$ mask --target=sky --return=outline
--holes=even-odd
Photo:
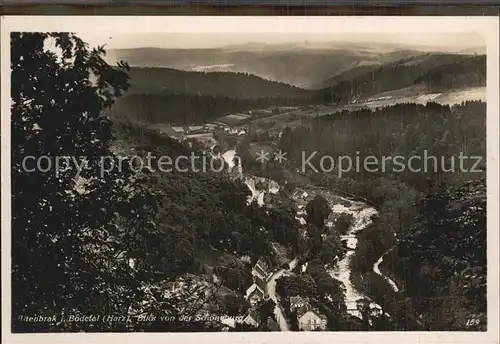
[[[345,43],[387,43],[416,48],[422,47],[429,50],[450,51],[477,47],[486,45],[483,39],[479,34],[469,33],[408,33],[374,34],[354,33],[332,34],[296,33],[292,35],[286,34],[257,34],[191,33],[150,33],[103,35],[89,34],[83,32],[76,33],[91,45],[106,44],[106,49],[119,49],[148,47],[188,49],[201,48],[214,48],[248,43],[281,44],[291,45],[308,43],[312,46],[320,46],[324,44]]]

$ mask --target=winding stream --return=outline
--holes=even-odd
[[[384,258],[388,253],[392,251],[392,247],[391,249],[387,251],[384,255],[382,255],[379,259],[374,265],[373,267],[373,271],[380,276],[390,285],[394,292],[399,292],[399,288],[397,286],[394,281],[387,276],[382,274],[379,268],[380,264],[382,263]]]
[[[358,243],[357,234],[371,224],[371,218],[378,213],[376,209],[361,202],[357,202],[331,194],[324,190],[318,189],[313,190],[315,194],[321,194],[330,202],[333,213],[338,214],[347,213],[353,215],[353,222],[346,235],[342,236],[342,239],[347,240],[347,251],[344,257],[336,263],[334,267],[329,270],[330,275],[344,285],[345,289],[345,303],[348,313],[361,319],[362,317],[358,304],[359,301],[366,300],[370,302],[370,306],[372,313],[381,314],[382,307],[374,302],[355,287],[351,280],[352,264],[353,256]],[[239,164],[237,173],[241,177],[252,193],[248,200],[249,202],[256,201],[260,206],[264,205],[264,197],[267,192],[276,194],[279,190],[279,185],[274,181],[256,177],[243,175],[241,164]],[[288,271],[283,269],[276,272],[269,281],[267,287],[270,296],[276,304],[275,313],[282,331],[288,331],[288,325],[281,309],[278,296],[275,291],[276,280]],[[387,282],[395,292],[399,291],[397,285],[387,276],[380,271],[379,267],[388,251],[383,254],[373,266],[373,271]],[[228,150],[222,156],[228,164],[231,172],[235,167],[234,160],[236,156],[236,150]],[[255,185],[257,180],[267,182],[268,190],[257,190]],[[337,202],[332,201],[332,198],[336,198]]]
[[[331,276],[341,282],[342,282],[345,287],[345,303],[348,313],[361,319],[362,317],[360,310],[358,308],[358,301],[368,298],[357,290],[353,284],[351,279],[352,261],[358,240],[355,236],[360,231],[367,227],[371,222],[371,217],[377,214],[377,211],[373,208],[369,207],[361,209],[352,209],[341,204],[337,204],[332,207],[332,211],[337,214],[346,213],[353,215],[353,223],[347,233],[348,236],[353,236],[353,238],[349,238],[347,244],[348,250],[343,258],[336,265],[333,269],[329,271]],[[373,304],[374,309],[380,308],[380,306]]]

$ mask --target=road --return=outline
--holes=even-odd
[[[278,322],[281,331],[289,331],[289,327],[285,317],[280,303],[279,298],[276,292],[276,280],[283,276],[286,271],[287,270],[283,269],[275,273],[268,282],[266,287],[270,298],[274,301],[276,305],[274,311],[274,313]]]
[[[293,270],[296,266],[299,259],[295,258],[289,264],[289,270],[282,269],[274,273],[273,275],[266,285],[267,291],[270,297],[276,304],[274,311],[277,320],[280,327],[281,331],[289,331],[289,327],[285,316],[284,315],[282,307],[280,303],[279,297],[276,292],[276,280],[283,276],[287,272]]]

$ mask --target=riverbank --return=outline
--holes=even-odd
[[[320,194],[330,205],[333,216],[346,213],[353,216],[353,221],[346,234],[350,241],[345,253],[328,272],[331,277],[342,283],[345,291],[344,303],[348,314],[359,319],[363,319],[361,303],[368,303],[372,317],[385,313],[376,298],[372,297],[373,293],[385,293],[389,295],[394,292],[394,287],[391,279],[380,272],[379,266],[387,250],[382,251],[371,264],[371,268],[367,272],[354,269],[357,249],[359,245],[363,246],[365,238],[360,234],[372,224],[378,214],[377,208],[367,204],[367,200],[351,195],[347,195],[344,191],[341,196],[334,191],[308,183],[290,192],[290,198],[298,205],[305,206],[309,200]],[[288,331],[289,327],[276,292],[276,280],[287,272],[283,269],[274,273],[266,287],[271,298],[276,304],[274,313],[282,331]],[[256,191],[255,184],[255,176],[247,175],[240,169],[240,176],[250,190],[252,195],[251,199],[257,201],[260,207],[264,205],[264,194],[269,193],[275,193],[279,191],[280,187],[274,180],[269,180],[274,187]],[[237,154],[235,150],[229,150],[222,155],[228,163],[230,168],[234,167],[233,159]],[[374,291],[369,281],[377,281],[378,289]],[[292,266],[288,271],[294,270]],[[301,265],[307,263],[301,261]]]

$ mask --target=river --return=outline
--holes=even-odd
[[[337,214],[347,213],[353,215],[353,222],[347,233],[348,240],[347,247],[348,250],[343,258],[329,271],[332,277],[343,283],[346,289],[345,298],[345,303],[348,313],[361,319],[362,317],[359,307],[358,302],[362,300],[366,300],[370,302],[370,307],[373,315],[380,315],[382,307],[373,301],[367,296],[355,288],[351,278],[352,268],[352,260],[358,243],[357,234],[371,224],[373,216],[378,214],[376,209],[360,202],[354,202],[348,207],[342,204],[333,204],[332,211]],[[387,282],[396,293],[399,289],[394,282],[388,277],[381,273],[379,266],[382,262],[386,251],[373,266],[373,271]],[[350,200],[342,198],[343,203],[349,202]]]
[[[378,214],[376,209],[362,202],[351,200],[334,194],[324,189],[311,186],[308,189],[309,195],[313,196],[319,194],[329,201],[333,213],[337,214],[346,213],[353,215],[353,223],[344,237],[347,241],[347,251],[343,258],[336,263],[333,268],[328,271],[332,277],[341,282],[345,288],[345,298],[344,300],[348,313],[361,319],[362,317],[358,302],[362,300],[368,301],[373,315],[378,315],[382,313],[382,307],[374,302],[355,287],[351,279],[352,269],[352,261],[358,242],[357,234],[371,224],[373,216]],[[248,202],[255,201],[262,207],[264,204],[264,196],[267,192],[276,194],[279,190],[279,185],[274,181],[258,177],[245,175],[242,170],[241,165],[235,166],[234,159],[237,155],[235,150],[228,150],[222,156],[228,164],[230,169],[239,168],[238,173],[248,187],[251,192]],[[276,280],[294,268],[297,262],[297,258],[290,262],[290,269],[287,270],[283,269],[275,272],[268,282],[266,287],[271,299],[276,303],[275,312],[276,318],[282,331],[289,331],[288,325],[283,313],[279,298],[276,292]],[[379,267],[382,262],[384,257],[389,252],[385,252],[373,266],[373,271],[387,282],[396,293],[399,290],[396,284],[387,276],[380,271]],[[267,189],[257,190],[255,186],[256,180],[266,181],[268,186]]]

